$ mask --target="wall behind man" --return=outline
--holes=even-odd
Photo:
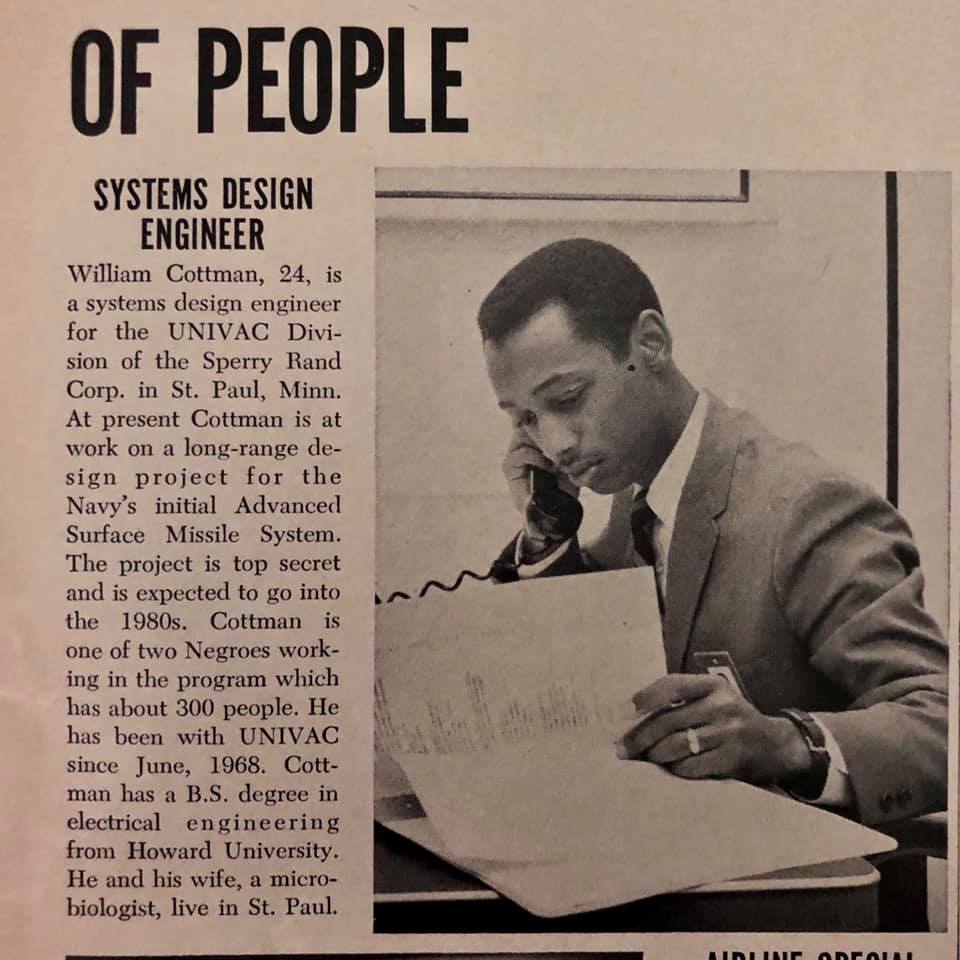
[[[431,577],[450,582],[463,567],[482,572],[518,526],[499,468],[511,424],[497,408],[484,371],[475,317],[482,298],[508,268],[537,247],[562,237],[587,236],[617,244],[644,268],[656,286],[673,336],[677,363],[696,385],[708,388],[733,405],[749,408],[778,435],[806,442],[833,463],[884,492],[887,481],[887,337],[888,331],[886,198],[884,174],[751,174],[748,202],[586,202],[555,200],[381,200],[377,208],[377,592],[414,589]],[[949,324],[949,178],[911,175],[900,186],[901,312],[901,500],[925,556],[928,607],[946,623],[947,411]],[[588,496],[585,532],[599,528],[606,509],[601,498]],[[574,174],[568,189],[590,192],[591,176]],[[423,190],[441,177],[426,171],[414,179]],[[697,175],[686,176],[683,195],[697,193]],[[645,175],[638,173],[634,192],[643,193]],[[510,189],[510,171],[501,172],[503,189]]]

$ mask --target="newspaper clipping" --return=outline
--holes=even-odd
[[[190,7],[57,2],[9,12],[6,54],[6,282],[2,600],[9,667],[3,687],[5,872],[0,933],[10,957],[626,956],[715,960],[944,960],[957,956],[957,598],[951,518],[952,242],[959,158],[954,113],[960,21],[948,5],[648,3],[206,3]]]

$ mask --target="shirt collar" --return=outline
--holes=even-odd
[[[707,411],[707,401],[705,391],[700,391],[693,409],[679,438],[647,490],[647,502],[661,522],[672,527],[674,523],[684,486],[698,449]]]

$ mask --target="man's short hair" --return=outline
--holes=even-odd
[[[504,275],[483,301],[477,318],[483,340],[498,344],[521,327],[537,312],[550,303],[561,303],[567,308],[578,336],[587,341],[601,341],[619,359],[629,353],[629,340],[634,321],[644,309],[662,310],[657,295],[649,279],[631,258],[611,244],[577,237],[552,243],[528,255]]]

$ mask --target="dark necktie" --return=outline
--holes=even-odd
[[[656,554],[654,538],[654,530],[657,516],[647,502],[646,491],[641,491],[634,499],[631,514],[631,525],[634,547],[637,554],[646,566],[656,567]],[[659,610],[662,616],[664,612],[665,606],[659,580],[654,569],[655,580]]]

